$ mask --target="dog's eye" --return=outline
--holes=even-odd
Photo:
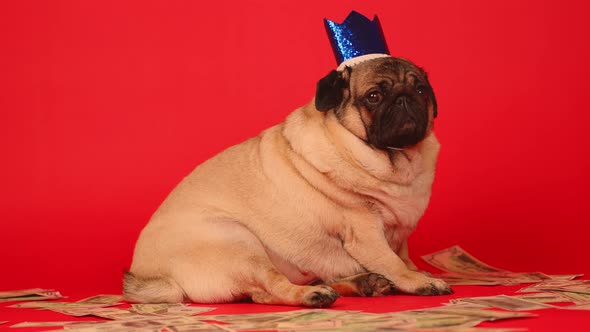
[[[374,105],[380,103],[383,97],[381,93],[377,91],[372,91],[368,93],[365,98],[368,103]]]
[[[422,85],[418,85],[417,87],[416,85],[416,89],[415,87],[417,93],[421,95],[425,94],[424,93],[424,87]]]
[[[425,100],[429,97],[428,96],[426,92],[427,91],[425,87],[423,85],[419,85],[415,87],[416,91],[419,95],[421,95]]]

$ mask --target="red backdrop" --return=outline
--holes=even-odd
[[[392,55],[410,58],[428,71],[440,105],[435,129],[443,146],[430,207],[410,242],[413,257],[458,244],[490,264],[517,271],[543,271],[549,273],[590,272],[587,255],[590,251],[587,205],[590,169],[587,96],[589,88],[588,1],[373,1],[213,2],[161,1],[3,1],[0,5],[0,93],[2,157],[0,172],[2,177],[0,229],[1,288],[54,287],[61,290],[90,289],[100,292],[119,292],[122,272],[130,263],[134,243],[143,225],[176,183],[202,161],[284,119],[291,110],[312,100],[316,81],[336,66],[321,19],[343,20],[351,9],[380,17]]]

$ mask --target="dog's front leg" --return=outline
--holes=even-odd
[[[423,270],[419,270],[417,267],[409,257],[408,246],[407,240],[408,239],[404,240],[400,248],[398,255],[404,262],[408,268],[409,269],[413,271],[417,271],[427,276],[432,277],[432,275],[430,272]]]
[[[408,245],[407,240],[404,240],[399,250],[398,256],[399,256],[406,265],[407,268],[413,271],[418,271],[417,267],[412,261],[409,257]]]
[[[410,270],[404,261],[390,249],[382,229],[375,223],[361,223],[359,224],[349,224],[343,231],[341,235],[344,249],[369,272],[377,273],[383,275],[393,283],[398,290],[406,293],[420,295],[435,295],[452,294],[452,288],[442,280],[429,277],[421,273]]]

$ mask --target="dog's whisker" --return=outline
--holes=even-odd
[[[399,148],[387,146],[386,148],[393,150],[400,151],[404,151],[404,150],[403,148]]]

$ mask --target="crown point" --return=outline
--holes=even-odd
[[[324,18],[324,24],[338,65],[348,60],[353,58],[370,54],[384,54],[388,55],[389,53],[378,17],[375,14],[372,21],[365,16],[354,10],[352,10],[342,23],[339,24]]]

